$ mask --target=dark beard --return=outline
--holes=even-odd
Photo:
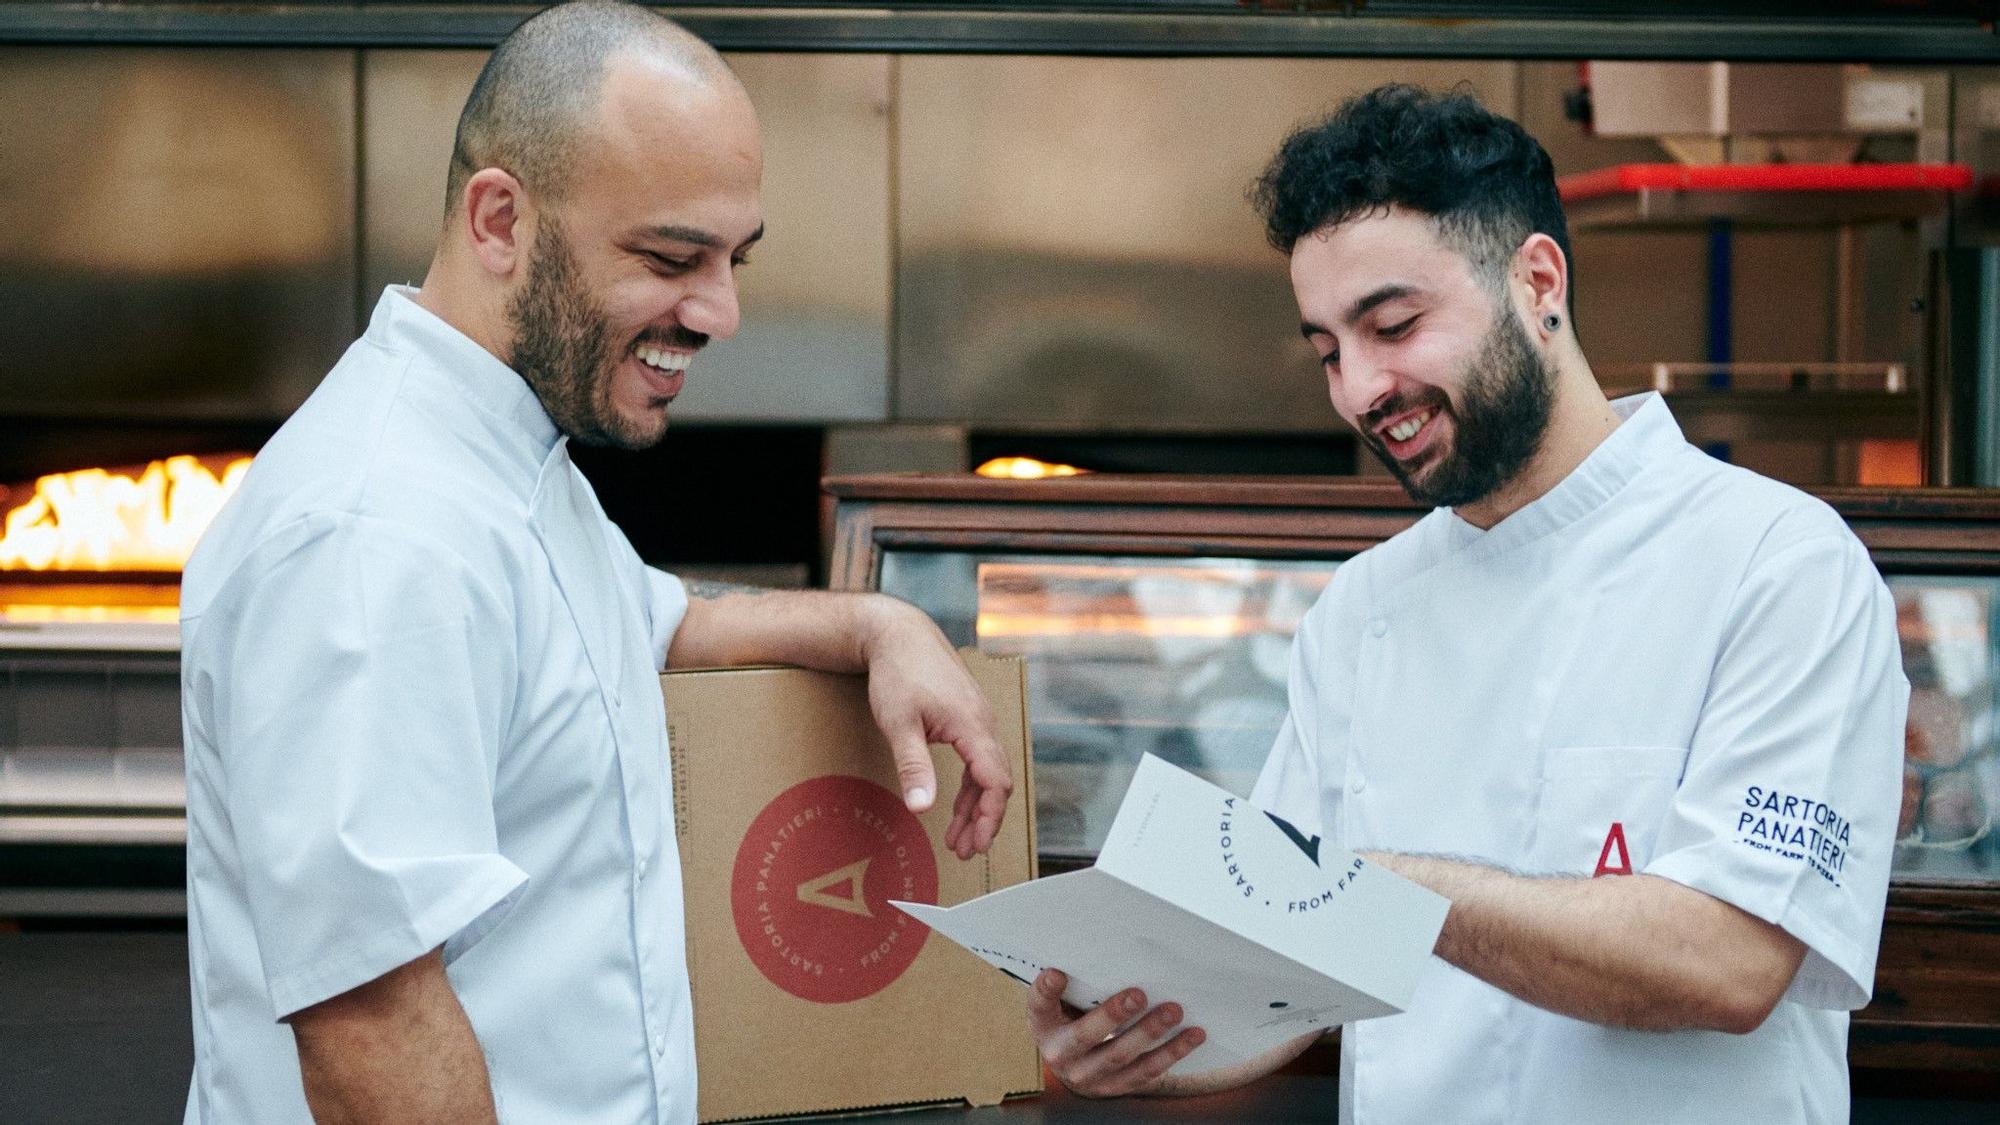
[[[1417,502],[1439,507],[1460,507],[1483,500],[1514,479],[1539,450],[1549,424],[1553,398],[1553,375],[1516,320],[1503,310],[1496,310],[1493,326],[1460,379],[1463,401],[1454,407],[1440,391],[1428,404],[1449,413],[1455,422],[1449,450],[1418,480],[1396,460],[1373,430],[1376,421],[1427,403],[1399,397],[1363,418],[1360,436]]]
[[[638,449],[656,445],[665,429],[643,429],[623,421],[609,402],[614,364],[607,320],[582,287],[577,266],[562,228],[553,216],[545,216],[531,252],[525,284],[507,309],[515,340],[509,364],[530,385],[557,428],[575,441],[588,445]]]

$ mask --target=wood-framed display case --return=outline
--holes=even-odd
[[[991,480],[969,475],[877,475],[828,478],[834,522],[829,584],[837,589],[884,590],[926,608],[957,643],[1029,656],[1038,819],[1045,872],[1071,869],[1090,861],[1141,752],[1157,753],[1245,793],[1283,716],[1285,655],[1298,620],[1339,562],[1407,527],[1423,514],[1392,482],[1348,479],[1089,476],[1032,481]],[[1866,545],[1894,593],[1912,700],[1906,748],[1903,809],[1873,1003],[1854,1017],[1849,1049],[1858,1084],[1912,1092],[1911,1075],[1981,1097],[2000,1097],[2000,833],[1993,830],[2000,813],[2000,491],[1821,489]]]

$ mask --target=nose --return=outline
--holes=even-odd
[[[727,340],[736,333],[740,325],[740,306],[734,270],[728,263],[719,263],[715,269],[705,271],[677,308],[679,324],[692,331],[702,333],[716,340]]]
[[[1329,372],[1330,393],[1337,408],[1343,407],[1356,420],[1362,419],[1392,398],[1397,385],[1395,375],[1385,366],[1376,362],[1361,349],[1355,349],[1355,354],[1344,354],[1337,372]]]

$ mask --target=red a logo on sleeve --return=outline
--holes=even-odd
[[[1613,822],[1606,837],[1592,878],[1607,875],[1629,875],[1633,873],[1622,822]],[[1615,864],[1613,858],[1614,848],[1616,853]]]

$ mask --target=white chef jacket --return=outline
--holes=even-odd
[[[551,421],[519,375],[412,300],[412,289],[389,290],[366,331],[265,449],[188,564],[182,589],[183,705],[187,762],[189,931],[196,1058],[186,1120],[225,1123],[308,1121],[293,1034],[280,1018],[374,979],[442,945],[450,979],[484,1051],[501,1122],[694,1122],[696,1089],[680,876],[658,669],[687,604],[679,581],[643,565],[597,504]]]
[[[1539,1009],[1433,958],[1407,1012],[1343,1030],[1342,1121],[1353,1123],[1837,1122],[1848,1116],[1845,1014],[1870,996],[1899,801],[1902,732],[1907,701],[1891,598],[1860,544],[1832,509],[1799,491],[1714,460],[1689,444],[1656,394],[1616,402],[1623,424],[1551,492],[1484,532],[1444,509],[1341,566],[1295,637],[1287,718],[1253,795],[1254,802],[1347,849],[1444,855],[1530,874],[1615,877],[1623,869],[1677,880],[1785,928],[1810,950],[1783,1001],[1755,1033],[1642,1032],[1595,1025]]]

